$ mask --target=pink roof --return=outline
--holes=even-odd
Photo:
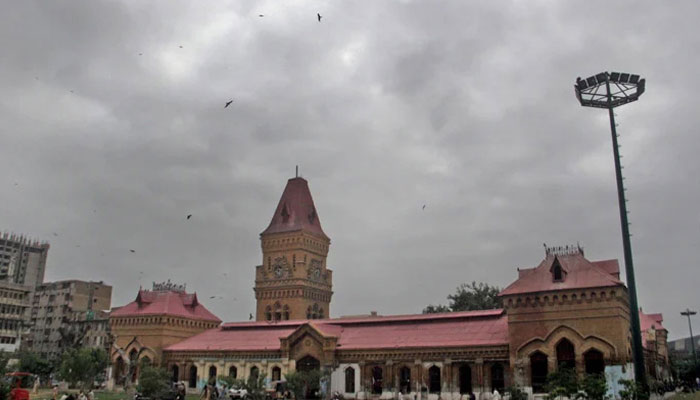
[[[373,317],[289,321],[272,324],[265,322],[228,323],[219,328],[206,331],[167,348],[168,351],[195,351],[218,350],[239,351],[262,350],[279,350],[281,338],[287,337],[303,325],[309,324],[325,336],[337,337],[338,350],[407,348],[428,347],[453,347],[503,345],[508,343],[507,317],[503,311],[499,309],[484,311]]]
[[[548,255],[536,268],[519,270],[519,278],[500,293],[499,296],[527,293],[572,289],[616,286],[624,286],[623,282],[618,279],[619,269],[615,260],[609,260],[598,262],[591,262],[578,253],[565,255]],[[551,270],[556,258],[563,269],[563,280],[554,282]]]
[[[196,293],[190,294],[184,292],[170,291],[157,291],[139,290],[136,300],[122,307],[115,309],[111,312],[111,316],[117,317],[151,315],[166,315],[199,320],[221,322],[221,320],[199,303],[197,299]]]
[[[639,313],[641,331],[643,332],[653,328],[656,330],[665,330],[662,324],[663,320],[663,317],[661,313],[649,314],[645,314],[640,308]]]
[[[327,239],[328,238],[323,231],[315,207],[307,181],[302,178],[298,177],[289,179],[271,221],[269,225],[260,235],[287,232],[298,231],[303,230]]]

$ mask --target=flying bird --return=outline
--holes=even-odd
[[[130,250],[131,253],[135,253],[135,250],[131,249]]]
[[[183,48],[182,44],[181,46],[180,44],[179,48]]]
[[[227,108],[233,101],[234,100],[229,100],[231,101],[226,102],[224,108]]]
[[[143,53],[139,53],[139,56],[142,56]]]
[[[422,207],[422,208],[424,211],[426,207],[425,203]]]
[[[318,22],[321,22],[322,17],[319,12],[318,14],[317,12],[317,16]]]
[[[264,17],[264,14],[259,14],[260,19],[261,18]]]
[[[59,235],[57,233],[53,232],[53,235],[57,237]]]
[[[250,315],[249,313],[249,320],[252,320],[253,318],[252,312]]]
[[[186,218],[188,221],[192,216],[192,214],[188,214]]]

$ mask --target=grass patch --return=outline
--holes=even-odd
[[[669,400],[700,400],[700,391],[696,391],[695,393],[679,393],[671,397]]]

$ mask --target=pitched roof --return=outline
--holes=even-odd
[[[298,231],[303,230],[326,239],[328,238],[322,229],[310,191],[306,180],[300,177],[289,179],[270,223],[268,227],[260,235],[277,233]]]
[[[508,343],[507,317],[502,309],[481,311],[360,318],[347,318],[337,319],[285,321],[273,324],[260,322],[227,323],[218,328],[209,330],[166,348],[167,351],[199,351],[216,350],[239,351],[262,350],[279,350],[281,338],[287,337],[303,325],[308,324],[325,336],[336,337],[338,350],[438,347],[453,347],[503,345]]]
[[[640,307],[639,313],[640,323],[640,327],[642,332],[646,331],[652,328],[656,330],[663,330],[667,329],[662,325],[663,320],[663,316],[661,313],[649,314],[645,314]]]
[[[616,260],[609,260],[594,262],[589,261],[580,253],[558,255],[550,254],[535,268],[519,270],[519,278],[501,292],[499,296],[527,293],[572,289],[599,287],[620,286],[625,284],[619,280],[619,267]],[[563,280],[554,282],[551,269],[556,260],[563,269]]]
[[[122,307],[112,309],[111,316],[118,317],[131,316],[154,315],[166,315],[199,320],[221,322],[221,320],[199,303],[197,299],[196,293],[189,294],[185,292],[173,291],[157,291],[139,290],[136,300]]]

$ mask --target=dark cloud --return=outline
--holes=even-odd
[[[697,4],[687,1],[668,6],[655,2],[501,3],[382,1],[355,3],[216,2],[203,7],[198,2],[77,2],[57,4],[26,1],[8,4],[0,17],[0,88],[0,146],[1,227],[51,240],[48,279],[103,279],[115,286],[114,305],[130,302],[139,286],[171,277],[206,296],[224,296],[206,304],[225,320],[245,319],[253,309],[253,270],[261,260],[258,234],[266,227],[285,183],[298,163],[310,183],[324,229],[333,238],[329,262],[336,273],[332,314],[419,312],[426,304],[441,302],[461,282],[476,280],[505,286],[516,277],[516,267],[535,266],[543,256],[541,244],[583,243],[590,259],[622,258],[614,176],[606,112],[579,107],[573,95],[574,78],[614,68],[644,74],[649,84],[642,101],[617,110],[629,199],[640,304],[648,311],[663,312],[673,338],[687,334],[678,310],[697,305],[694,250],[700,237],[698,136],[693,133],[699,122],[694,101],[698,60]]]

